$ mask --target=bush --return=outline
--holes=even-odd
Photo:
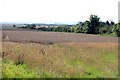
[[[114,26],[112,30],[119,38],[120,36],[120,23],[117,24],[119,25]]]

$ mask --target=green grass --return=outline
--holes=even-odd
[[[55,74],[57,73],[51,72],[49,72],[43,69],[40,70],[40,68],[38,72],[37,68],[35,69],[29,68],[29,66],[25,64],[20,65],[16,65],[14,62],[10,61],[5,61],[4,63],[3,61],[2,68],[2,78],[51,78],[59,76]]]
[[[38,77],[38,74],[34,71],[28,68],[28,66],[24,64],[22,65],[15,65],[15,63],[10,61],[6,62],[3,62],[2,67],[2,78],[34,78]]]
[[[118,59],[117,55],[115,55],[112,53],[107,53],[101,56],[104,56],[102,58],[106,61],[117,62],[118,60]]]
[[[97,34],[100,36],[105,36],[116,37],[117,35],[113,33],[110,34],[106,33],[104,34]]]

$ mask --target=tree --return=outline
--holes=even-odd
[[[101,27],[103,27],[107,24],[104,22],[100,22],[99,25]]]
[[[119,38],[120,36],[120,24],[119,22],[117,26],[114,26],[113,31]]]
[[[70,27],[71,32],[74,32],[74,26],[72,27]]]
[[[26,27],[29,29],[35,29],[36,25],[34,24],[28,24]]]
[[[115,24],[112,20],[110,24],[113,25]]]
[[[107,19],[106,24],[106,25],[110,25],[109,21]]]
[[[13,27],[16,27],[16,25],[13,25]]]
[[[82,33],[89,33],[90,23],[91,22],[86,20],[82,25],[83,25],[82,28]]]
[[[36,25],[35,24],[31,24],[32,27],[36,27]]]
[[[82,22],[78,22],[76,25],[80,27],[81,25],[82,27]]]
[[[90,15],[89,21],[90,20],[88,24],[88,33],[94,34],[98,32],[96,30],[99,25],[100,21],[99,22],[100,18],[98,16],[94,15]]]
[[[74,33],[80,33],[80,27],[79,26],[75,26],[74,29]]]

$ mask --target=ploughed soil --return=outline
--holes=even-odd
[[[118,38],[117,37],[113,37],[101,36],[89,34],[73,33],[57,32],[46,32],[40,31],[24,30],[2,30],[2,40],[5,41],[10,41],[14,42],[27,43],[31,42],[36,43],[51,44],[61,42],[109,42],[116,43],[118,42]]]

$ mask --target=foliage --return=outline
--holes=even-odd
[[[114,34],[118,36],[120,36],[120,22],[117,27],[116,25],[112,20],[108,21],[108,20],[105,22],[100,21],[100,17],[99,17],[96,15],[90,15],[89,20],[87,20],[84,22],[79,22],[75,25],[71,26],[67,25],[61,25],[56,27],[52,26],[44,27],[46,26],[38,28],[37,27],[38,30],[45,31],[60,32],[65,32],[76,33],[80,33],[95,34],[108,34],[109,35]],[[36,25],[34,24],[29,24],[26,26],[21,28],[36,29]]]
[[[106,26],[100,27],[98,32],[99,34],[103,34],[108,33],[108,34],[112,33],[112,30],[113,26],[109,26],[105,25]]]
[[[120,36],[120,23],[117,24],[119,25],[114,26],[113,31],[119,38]]]
[[[29,24],[24,27],[22,28],[34,29],[35,29],[36,25],[34,24]]]
[[[69,27],[65,25],[64,26],[54,27],[44,27],[38,28],[38,30],[47,31],[60,32],[72,32],[70,27]]]
[[[88,27],[88,33],[93,33],[91,34],[97,33],[96,29],[99,25],[99,22],[100,18],[98,16],[94,15],[90,15],[89,21],[90,19]]]

